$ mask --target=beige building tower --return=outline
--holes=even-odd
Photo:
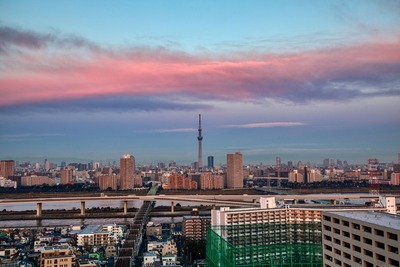
[[[7,179],[11,176],[14,176],[15,163],[14,160],[1,160],[0,163],[0,177],[3,177]]]
[[[129,190],[133,188],[134,182],[135,161],[135,159],[132,155],[128,154],[124,154],[122,158],[120,160],[120,190]]]
[[[73,181],[73,170],[67,167],[63,169],[62,168],[60,175],[61,176],[60,181],[61,184],[71,184]]]
[[[236,154],[227,154],[227,188],[243,188],[243,157],[241,153],[239,152],[234,153]]]

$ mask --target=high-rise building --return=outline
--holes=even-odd
[[[44,162],[44,167],[45,171],[49,171],[50,169],[50,161],[47,159],[45,159]]]
[[[243,157],[241,153],[239,152],[234,153],[236,154],[227,154],[227,188],[243,188]]]
[[[212,156],[208,156],[207,161],[208,159],[208,163],[207,165],[208,169],[213,169],[214,167],[214,157]]]
[[[73,170],[67,167],[61,170],[61,172],[60,177],[61,175],[60,183],[63,184],[70,184],[74,181],[72,180],[73,174]]]
[[[392,214],[368,211],[352,212],[326,212],[322,212],[322,224],[323,262],[325,267],[336,266],[343,266],[347,267],[356,266],[364,266],[368,267],[381,266],[400,266],[400,256],[399,252],[400,248],[400,217]]]
[[[276,162],[275,166],[276,168],[280,168],[281,166],[281,158],[280,157],[276,157]]]
[[[182,228],[182,234],[186,239],[190,240],[201,241],[199,240],[205,241],[206,239],[207,230],[211,223],[211,216],[206,216],[192,215],[190,216],[185,216],[183,217]]]
[[[202,168],[202,142],[203,138],[202,136],[201,119],[201,114],[199,114],[199,122],[198,135],[197,140],[198,138],[198,168]]]
[[[13,160],[1,160],[0,163],[0,177],[8,178],[14,176],[15,165],[15,161]]]
[[[120,190],[129,190],[133,188],[134,182],[135,161],[135,159],[132,155],[128,154],[124,154],[122,158],[120,160]]]

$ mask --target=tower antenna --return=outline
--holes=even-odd
[[[198,138],[198,165],[200,169],[202,166],[202,141],[203,137],[202,136],[201,119],[201,114],[199,114],[199,122],[198,135],[197,140]]]

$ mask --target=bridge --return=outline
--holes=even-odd
[[[234,207],[255,207],[260,205],[256,202],[262,197],[266,197],[269,195],[249,195],[246,194],[242,195],[154,195],[138,196],[134,195],[116,196],[109,196],[105,195],[101,196],[81,197],[65,197],[43,198],[15,199],[0,199],[0,211],[2,205],[11,204],[17,204],[36,203],[36,216],[39,217],[42,215],[42,203],[63,202],[80,202],[81,206],[80,211],[82,216],[85,215],[85,203],[91,201],[102,201],[107,200],[107,202],[118,201],[123,201],[124,205],[123,204],[124,209],[123,213],[127,215],[128,207],[128,202],[133,200],[152,201],[162,200],[171,202],[171,212],[174,212],[174,206],[175,202],[186,203],[200,203],[212,205],[222,205]],[[300,200],[329,200],[333,205],[338,201],[356,199],[362,199],[369,200],[378,199],[380,195],[362,194],[308,194],[304,195],[273,195],[277,201],[291,201],[292,203],[296,203]],[[400,194],[390,196],[393,196],[399,198]]]

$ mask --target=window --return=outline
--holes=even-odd
[[[375,230],[375,235],[382,236],[383,237],[384,236],[384,232],[382,230],[376,229]]]
[[[355,229],[359,230],[360,229],[360,225],[356,223],[352,223],[352,227]]]
[[[330,261],[332,261],[332,257],[328,255],[325,255],[325,258]]]
[[[399,265],[400,267],[400,262],[396,260],[389,258],[389,261],[390,265],[398,267]]]
[[[329,221],[331,221],[331,217],[329,216],[324,215],[324,220]]]
[[[344,236],[349,238],[350,237],[350,233],[346,231],[342,231],[343,235]]]
[[[334,228],[334,233],[339,234],[340,234],[340,230],[336,228]]]
[[[399,250],[398,251],[398,247],[394,247],[390,245],[388,245],[388,250],[393,253],[398,254]]]
[[[345,225],[343,226],[349,227],[349,222],[347,221],[342,220],[342,225]]]
[[[359,264],[363,263],[362,262],[362,260],[360,258],[353,256],[353,261]]]
[[[385,247],[384,243],[377,241],[375,241],[375,246],[382,249],[385,249]]]
[[[326,225],[324,226],[325,230],[330,231],[331,231],[331,227]]]
[[[341,250],[337,249],[335,249],[334,253],[335,251],[335,254],[341,255]]]
[[[331,236],[325,235],[325,239],[329,241],[333,241],[332,240]]]
[[[347,248],[350,248],[350,244],[346,242],[343,242],[343,246]]]
[[[338,239],[334,238],[334,241],[335,243],[340,245],[341,243],[342,242]]]
[[[345,258],[350,259],[351,259],[351,255],[345,252],[343,253]]]
[[[363,226],[363,231],[365,232],[372,233],[372,231],[371,227],[365,226]]]
[[[364,237],[363,239],[364,243],[371,245],[372,245],[372,240],[368,238]]]
[[[376,258],[380,261],[385,262],[386,260],[385,256],[384,256],[380,254],[376,253]]]
[[[357,252],[361,253],[361,248],[355,245],[353,245],[353,250]]]
[[[335,258],[335,263],[340,266],[341,266],[342,262],[340,260],[336,259]]]
[[[364,250],[364,254],[370,257],[373,257],[373,255],[372,251],[365,249]]]
[[[398,238],[397,234],[392,233],[388,232],[387,234],[388,238],[396,241],[398,240]]]
[[[353,234],[352,233],[352,238],[355,240],[360,241],[361,240],[359,235]]]
[[[336,218],[334,218],[334,223],[339,224],[340,222],[340,220]]]
[[[332,247],[328,245],[325,244],[325,249],[329,251],[332,251]]]
[[[374,264],[366,261],[364,261],[364,266],[367,267],[374,267]]]

